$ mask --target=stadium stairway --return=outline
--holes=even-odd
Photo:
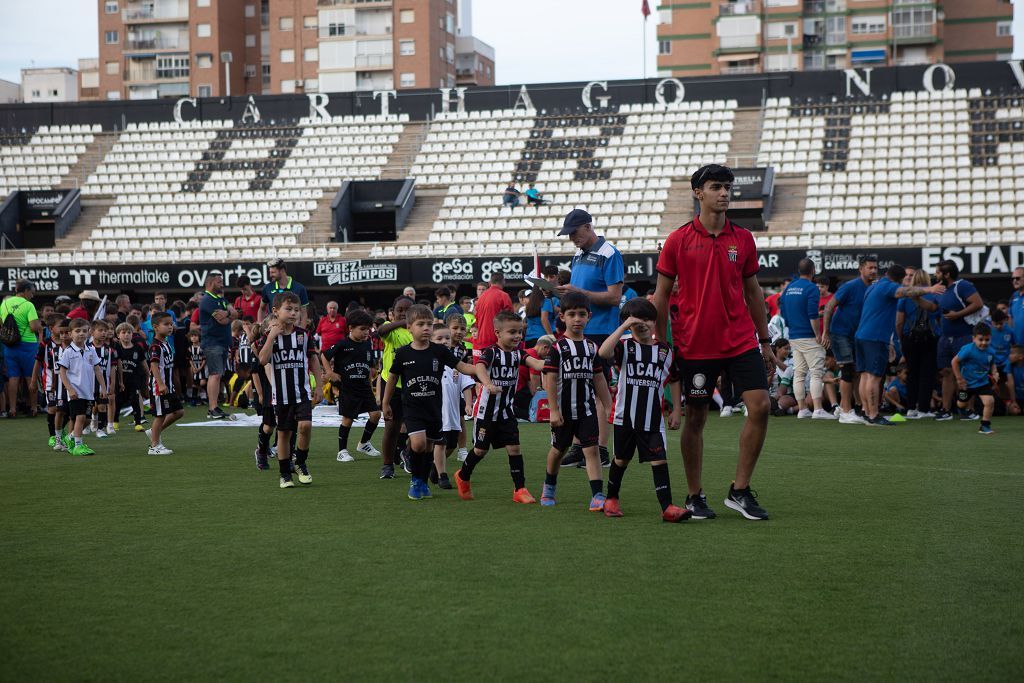
[[[668,197],[665,204],[665,211],[662,215],[662,221],[659,233],[659,242],[663,243],[669,234],[692,219],[694,214],[694,206],[689,178],[673,178],[668,190]]]
[[[82,188],[86,183],[90,175],[94,173],[104,158],[111,150],[120,137],[120,133],[94,133],[94,143],[88,145],[84,154],[80,156],[77,163],[69,169],[69,173],[61,179],[60,188]],[[99,216],[92,225],[85,225],[81,216],[75,224],[75,230],[85,227],[90,231],[98,224]]]
[[[441,187],[437,188],[416,188],[416,201],[409,215],[405,227],[397,234],[397,241],[401,243],[426,242],[435,222],[438,218],[445,197],[448,193],[449,187]]]
[[[94,198],[83,198],[81,204],[81,213],[64,236],[57,239],[55,243],[55,249],[70,251],[78,250],[84,240],[88,239],[93,229],[97,227],[101,219],[106,216],[116,201],[112,198]]]
[[[427,136],[429,125],[425,122],[406,122],[403,130],[388,159],[386,167],[381,172],[381,178],[386,180],[407,178],[414,162]]]
[[[777,235],[800,234],[807,199],[808,185],[808,174],[798,174],[796,175],[776,176],[775,181],[772,212],[767,224],[767,230],[770,235]]]
[[[734,121],[734,126],[727,156],[729,165],[734,168],[745,168],[755,166],[757,156],[762,125],[762,112],[761,108],[737,110]]]

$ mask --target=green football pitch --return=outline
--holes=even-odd
[[[46,450],[44,420],[0,421],[0,678],[13,681],[106,680],[658,680],[681,679],[857,680],[1019,680],[1024,672],[1024,548],[1018,516],[1024,502],[1024,419],[996,419],[994,436],[977,435],[977,422],[913,423],[882,429],[773,418],[754,486],[772,520],[749,523],[721,503],[732,475],[740,418],[710,418],[706,435],[705,487],[719,519],[673,525],[661,523],[648,467],[635,463],[626,474],[622,497],[625,517],[611,520],[585,510],[589,492],[582,470],[562,470],[557,508],[513,505],[505,455],[491,454],[475,472],[473,502],[436,488],[432,500],[410,502],[405,475],[381,482],[377,458],[337,464],[334,429],[315,428],[310,459],[313,486],[281,491],[275,470],[260,473],[252,463],[253,429],[173,427],[164,438],[176,455],[147,457],[143,435],[123,431],[109,441],[90,440],[99,455],[80,459]],[[548,430],[541,425],[522,426],[529,486],[539,498]],[[672,434],[671,465],[676,502],[686,496],[677,436]]]

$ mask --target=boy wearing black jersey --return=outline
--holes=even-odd
[[[197,328],[191,330],[188,334],[190,344],[188,349],[192,380],[191,387],[191,395],[188,403],[194,407],[200,405],[200,400],[206,392],[208,373],[205,354],[201,345],[201,331]]]
[[[471,351],[465,344],[467,329],[465,313],[452,311],[448,313],[445,319],[445,323],[449,330],[451,338],[451,346],[453,353],[459,361],[464,360]],[[463,463],[468,456],[467,445],[467,430],[461,429],[458,434],[457,440],[458,450],[458,460]],[[466,413],[467,401],[463,398],[461,404],[460,421]]]
[[[40,344],[34,375],[38,375],[46,397],[47,413],[47,424],[49,436],[49,447],[52,449],[57,447],[59,439],[57,435],[59,429],[62,433],[63,417],[59,426],[56,420],[57,410],[56,389],[60,382],[57,369],[57,365],[62,349],[61,341],[63,333],[63,317],[59,314],[51,314],[46,321],[47,326],[50,331],[50,338]]]
[[[543,386],[549,398],[550,421],[552,436],[541,502],[544,506],[556,505],[557,478],[562,457],[576,438],[583,451],[592,497],[589,507],[590,511],[601,512],[604,507],[603,479],[598,451],[598,420],[595,391],[608,391],[596,343],[585,338],[584,330],[590,318],[590,303],[585,294],[570,291],[560,301],[559,319],[566,324],[565,336],[553,345],[543,369]]]
[[[272,308],[278,320],[270,325],[269,332],[259,355],[260,361],[268,365],[267,372],[271,379],[270,386],[277,427],[277,456],[280,473],[280,488],[293,488],[290,441],[292,433],[298,433],[294,453],[294,468],[300,483],[306,485],[313,483],[307,465],[312,423],[312,404],[322,401],[321,386],[310,391],[310,371],[315,378],[322,375],[316,347],[309,331],[297,325],[302,313],[300,298],[289,290],[274,296]]]
[[[623,474],[634,454],[638,453],[640,462],[650,463],[663,521],[678,522],[691,518],[691,511],[672,504],[662,403],[664,385],[669,382],[673,409],[667,421],[670,429],[678,429],[681,415],[679,378],[670,345],[655,341],[652,336],[658,312],[653,304],[645,299],[637,298],[625,303],[620,312],[621,325],[600,345],[599,354],[605,360],[614,359],[618,372],[617,392],[613,412],[615,456],[610,468],[604,514],[608,517],[622,517],[619,495]],[[632,336],[619,342],[627,330]]]
[[[474,448],[459,471],[454,476],[460,499],[473,500],[470,481],[474,468],[491,448],[505,448],[508,454],[510,471],[514,485],[513,502],[525,504],[536,503],[535,499],[526,488],[523,456],[521,451],[518,424],[513,408],[513,402],[521,365],[541,371],[545,362],[528,356],[520,347],[523,335],[523,322],[513,311],[501,310],[494,317],[494,328],[497,339],[496,344],[484,349],[477,361],[478,375],[489,378],[489,383],[499,388],[500,394],[484,388],[477,403],[474,430]],[[481,373],[479,368],[484,368],[486,372]]]
[[[175,329],[171,316],[165,312],[154,312],[151,319],[154,336],[153,341],[149,348],[148,356],[151,378],[150,394],[154,417],[152,427],[145,431],[150,438],[149,455],[169,455],[174,452],[162,443],[162,433],[172,424],[183,416],[183,404],[174,384],[175,362],[175,350],[173,344],[173,337]]]
[[[356,450],[372,457],[378,457],[382,454],[373,447],[371,438],[380,420],[381,412],[372,391],[371,376],[376,366],[370,335],[373,320],[369,313],[362,309],[356,309],[347,314],[348,335],[325,352],[325,358],[332,364],[332,368],[323,379],[323,385],[329,380],[338,390],[338,408],[341,421],[338,434],[339,442],[338,462],[353,462],[354,458],[347,449],[349,436],[353,421],[362,413],[368,413],[368,419]]]
[[[425,305],[413,305],[408,308],[405,327],[412,336],[412,342],[397,349],[389,371],[382,402],[385,420],[392,420],[394,416],[391,401],[395,394],[397,381],[402,381],[402,405],[403,418],[409,440],[412,480],[408,493],[409,499],[418,500],[432,496],[427,482],[432,461],[432,444],[443,439],[442,402],[441,381],[445,366],[467,374],[476,374],[491,392],[499,393],[482,371],[478,374],[475,366],[456,360],[449,349],[430,341],[433,328],[433,312]]]
[[[259,470],[269,470],[269,457],[272,453],[271,440],[276,426],[276,422],[269,383],[270,379],[266,372],[265,364],[260,361],[259,354],[264,344],[271,325],[276,322],[276,316],[270,312],[261,323],[253,325],[249,334],[251,355],[251,372],[255,394],[255,407],[257,414],[261,416],[262,420],[258,430],[258,444],[254,454],[256,465]]]
[[[135,425],[135,432],[143,431],[145,421],[142,410],[142,393],[147,374],[146,349],[133,341],[134,328],[128,322],[119,324],[116,329],[117,341],[113,348],[113,358],[119,365],[118,382],[118,392],[116,409],[118,413],[127,406],[131,408]]]
[[[106,387],[116,387],[115,367],[112,358],[112,349],[109,343],[111,327],[105,320],[96,320],[91,323],[91,338],[88,343],[95,351],[100,361],[99,367]],[[114,432],[107,433],[109,401],[105,396],[103,400],[95,400],[93,407],[91,430],[96,434],[97,438],[106,438]],[[99,382],[94,388],[94,395],[99,395]]]

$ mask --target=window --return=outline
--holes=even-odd
[[[317,48],[305,48],[303,51],[303,60],[307,62],[317,62],[319,58]]]
[[[196,6],[199,7],[209,7],[211,3],[210,4],[210,0],[196,0]]]
[[[346,35],[346,27],[344,23],[328,23],[326,34],[329,36],[342,36]]]
[[[859,35],[879,33],[884,33],[886,30],[886,15],[867,15],[865,16],[854,16],[851,20],[851,33],[855,35]]]
[[[765,56],[765,71],[795,71],[797,68],[799,54],[787,54],[769,54]]]
[[[261,64],[261,79],[263,87],[269,88],[271,84],[271,68],[270,64]]]
[[[280,89],[282,93],[295,93],[295,81],[290,79],[287,80],[282,80],[280,83]]]
[[[450,43],[446,45],[446,61],[451,64],[454,64],[455,60],[455,45]]]
[[[935,10],[931,8],[924,8],[920,9],[910,9],[894,10],[891,14],[895,38],[925,37],[933,35],[935,20]]]
[[[211,25],[208,23],[201,23],[196,25],[196,29],[197,37],[202,38],[209,38],[211,35]]]
[[[456,30],[455,18],[452,13],[446,13],[445,21],[446,23],[445,28],[447,33],[454,34]]]
[[[212,86],[208,85],[199,85],[197,91],[198,97],[203,98],[207,98],[212,96]]]
[[[439,57],[440,61],[444,62],[445,60],[445,50],[443,47],[439,47]]]
[[[245,78],[254,78],[256,75],[256,65],[252,64],[245,64],[244,69],[244,74]]]
[[[121,93],[118,91],[106,91],[106,100],[121,100]]]
[[[105,31],[105,44],[117,44],[119,41],[119,36],[118,31],[114,30],[115,31]]]
[[[104,3],[104,10],[106,14],[117,14],[119,10],[118,3],[115,1],[109,1]]]
[[[197,54],[196,58],[196,62],[197,68],[204,69],[213,67],[212,54]]]
[[[415,73],[400,73],[400,87],[415,87],[416,81]]]
[[[1012,34],[1012,21],[1001,21],[996,23],[996,33],[997,37],[1010,37]]]
[[[796,22],[770,22],[765,25],[765,38],[769,40],[780,40],[789,37],[796,37],[797,33],[797,26]]]
[[[244,14],[246,18],[251,18],[255,17],[255,6],[256,5],[252,4],[245,5]]]
[[[765,0],[765,7],[789,7],[798,5],[798,0]]]
[[[316,92],[318,89],[318,79],[312,78],[314,79],[306,79],[304,83],[304,90],[307,92]]]
[[[39,90],[32,90],[32,96],[35,97],[40,97],[41,95],[41,91]]]
[[[303,19],[303,29],[316,29],[318,26],[318,17],[314,15],[312,16],[305,16]]]
[[[672,9],[658,9],[658,24],[672,24]]]
[[[671,54],[671,41],[667,40],[658,40],[658,55],[667,55]]]
[[[250,48],[256,48],[256,34],[247,34],[245,37],[245,47]]]
[[[408,40],[399,40],[399,51],[400,55],[405,56],[411,56],[415,55],[415,40],[410,39]]]
[[[282,31],[292,31],[294,28],[294,21],[293,17],[283,17],[285,16],[279,18],[279,29]]]
[[[105,71],[107,75],[117,75],[119,72],[119,68],[120,64],[116,61],[105,62]]]
[[[156,78],[161,79],[167,79],[186,78],[190,75],[189,60],[188,56],[176,55],[158,56],[156,62]]]
[[[294,49],[281,49],[279,55],[280,61],[283,63],[293,63],[295,60],[295,54]]]
[[[400,10],[400,23],[407,24],[415,22],[415,10]]]

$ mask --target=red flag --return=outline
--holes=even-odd
[[[645,20],[651,13],[649,5],[648,0],[642,0],[642,10],[641,10]]]

